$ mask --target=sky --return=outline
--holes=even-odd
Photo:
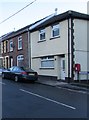
[[[1,36],[12,31],[15,31],[37,21],[49,15],[54,13],[55,12],[55,8],[57,8],[58,9],[57,14],[60,14],[67,11],[68,10],[73,10],[78,12],[87,14],[87,4],[88,0],[73,0],[75,1],[71,0],[34,0],[36,1],[32,0],[0,0],[0,36]],[[30,5],[20,12],[9,19],[2,23],[2,21],[6,19],[14,14],[18,11],[25,7],[25,6],[29,4],[34,1],[34,3]]]

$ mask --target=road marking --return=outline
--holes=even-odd
[[[66,90],[73,92],[85,94],[89,94],[87,91],[75,90],[67,88],[60,87],[56,87],[58,88]]]
[[[71,109],[75,110],[76,108],[72,106],[59,102],[46,97],[42,96],[38,94],[36,94],[32,92],[27,91],[23,89],[19,89],[19,90],[24,92],[35,96],[46,100],[57,104],[60,105],[64,106]]]
[[[5,85],[7,85],[5,83],[1,82],[0,83],[0,84]]]

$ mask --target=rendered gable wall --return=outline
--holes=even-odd
[[[88,50],[88,43],[87,39],[88,41],[87,36],[87,23],[89,23],[88,21],[84,20],[75,19],[74,22],[75,23],[74,26],[74,40],[75,48],[74,46],[75,51],[74,52],[75,64],[78,63],[81,65],[81,70],[80,79],[86,79],[87,76],[86,72],[89,70],[87,70],[87,66],[88,60],[87,62],[88,58],[87,60]]]

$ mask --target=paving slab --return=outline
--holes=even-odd
[[[88,91],[89,89],[87,87],[80,85],[76,83],[76,84],[64,82],[57,80],[50,80],[52,79],[48,80],[50,79],[46,80],[48,79],[42,79],[42,78],[38,80],[37,83],[51,86],[56,87],[61,87],[70,89],[79,90]]]

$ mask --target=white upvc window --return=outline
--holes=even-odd
[[[9,40],[6,40],[6,52],[9,52]]]
[[[1,42],[1,53],[5,52],[4,51],[4,44],[5,43]]]
[[[19,37],[18,38],[18,50],[22,49],[22,36],[21,36]]]
[[[8,48],[10,48],[10,52],[13,51],[13,40],[10,40],[10,44],[9,42],[10,47]]]
[[[45,29],[41,29],[39,32],[39,41],[44,41],[45,39]]]
[[[53,56],[49,56],[47,57],[42,57],[41,60],[41,68],[54,68],[54,57]]]
[[[4,53],[6,53],[6,41],[4,41]]]
[[[23,65],[24,56],[22,55],[18,55],[17,58],[17,66],[21,66],[22,63]]]
[[[60,33],[59,28],[59,24],[56,24],[52,26],[52,37],[58,37],[60,35],[59,31]]]

